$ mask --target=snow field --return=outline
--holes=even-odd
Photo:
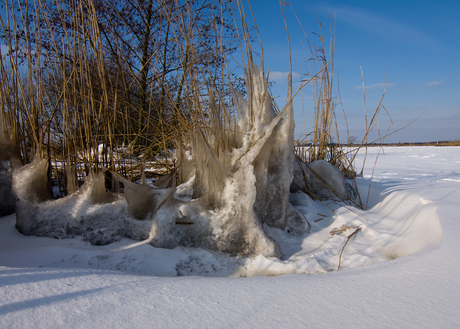
[[[343,327],[366,328],[455,328],[460,318],[458,311],[460,290],[458,277],[460,245],[457,235],[459,229],[458,216],[460,147],[402,147],[385,149],[385,154],[379,157],[371,189],[370,210],[352,212],[337,204],[327,205],[335,211],[299,195],[291,196],[291,201],[298,210],[314,219],[311,233],[296,239],[280,230],[270,228],[269,235],[278,237],[283,255],[280,260],[261,256],[247,259],[226,257],[200,249],[187,250],[183,248],[161,249],[124,239],[111,245],[95,247],[78,239],[60,240],[22,236],[14,228],[14,216],[0,218],[0,328],[48,327],[97,328],[179,327],[183,328],[276,327],[332,328]],[[361,227],[343,250],[341,271],[336,271],[339,251],[354,228],[333,236],[330,231],[335,228],[340,231],[341,225]],[[303,272],[313,273],[270,277],[233,278],[228,276],[272,275]],[[360,186],[368,186],[372,168],[367,167]],[[164,278],[151,275],[193,275],[189,277]],[[378,148],[370,148],[370,156],[375,158]],[[217,274],[224,277],[202,277]]]

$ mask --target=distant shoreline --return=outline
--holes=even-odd
[[[363,146],[373,147],[384,146],[436,146],[460,146],[460,140],[455,140],[457,141],[446,141],[424,142],[408,142],[388,143],[384,143],[380,144],[378,143],[366,144],[361,145]],[[350,146],[360,146],[355,144],[356,145],[347,145]]]
[[[381,143],[359,144],[339,144],[342,146],[347,147],[378,147],[383,146],[387,147],[410,146],[460,146],[460,140],[455,140],[457,141],[445,141],[423,142],[408,142],[386,143]],[[298,144],[298,146],[310,146],[313,144],[309,143],[305,143],[301,144]]]

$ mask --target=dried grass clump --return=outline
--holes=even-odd
[[[210,0],[204,3],[167,1],[135,3],[129,12],[142,16],[135,30],[127,18],[115,16],[104,7],[105,2],[69,0],[65,2],[8,3],[8,21],[3,23],[3,39],[8,41],[8,56],[1,56],[3,73],[10,69],[16,72],[12,77],[5,73],[2,94],[5,117],[12,118],[10,127],[24,167],[14,169],[13,183],[18,200],[17,228],[23,233],[59,237],[83,234],[86,239],[97,244],[107,243],[121,236],[151,238],[152,244],[159,247],[187,246],[208,248],[233,254],[260,254],[279,257],[279,247],[264,232],[265,225],[296,233],[305,233],[309,228],[308,223],[288,202],[292,177],[294,121],[292,102],[294,95],[290,79],[286,106],[278,112],[268,91],[268,79],[261,64],[260,70],[252,59],[251,41],[243,4],[237,0],[235,15],[227,10],[228,2]],[[229,44],[225,13],[230,13],[232,22],[240,20],[241,32],[237,30],[245,76],[246,98],[233,86],[227,58]],[[158,161],[168,175],[156,181],[159,190],[145,184],[146,166]],[[193,179],[193,201],[173,199],[175,185]],[[55,201],[45,185],[53,180],[65,197]],[[109,203],[117,210],[111,219],[104,215]],[[144,231],[148,224],[138,224],[137,219],[151,224],[151,230]],[[115,11],[121,16],[120,5],[114,4]],[[17,78],[22,69],[26,80]],[[142,179],[142,185],[131,183],[136,179]],[[175,148],[173,161],[168,153]],[[156,43],[149,40],[158,36]],[[121,22],[127,26],[120,30]]]
[[[345,196],[326,179],[313,170],[309,170],[313,178],[309,178],[305,174],[302,184],[313,198],[319,198],[313,191],[311,179],[319,182],[329,195],[362,208],[366,207],[361,200],[355,179],[357,175],[355,164],[355,158],[360,149],[367,147],[369,136],[377,128],[379,137],[375,142],[381,145],[388,134],[388,130],[381,135],[378,125],[378,118],[383,109],[391,119],[383,104],[386,87],[377,107],[369,120],[367,111],[364,78],[363,79],[364,113],[366,125],[363,139],[357,142],[342,144],[340,141],[339,130],[337,122],[336,111],[338,100],[334,88],[335,30],[328,15],[329,31],[329,39],[328,46],[323,30],[323,26],[318,17],[319,27],[319,32],[314,34],[319,41],[319,46],[315,46],[310,41],[298,18],[298,22],[304,33],[311,54],[309,70],[309,76],[313,77],[314,118],[315,118],[313,131],[306,134],[295,142],[295,152],[297,160],[301,166],[308,167],[310,163],[321,160],[327,161],[342,171],[345,178],[351,180],[352,187],[349,195]],[[347,141],[353,140],[348,133]],[[346,124],[347,124],[345,110],[343,110]]]
[[[144,169],[161,173],[174,172],[178,165],[170,153],[192,129],[195,107],[208,101],[205,85],[211,80],[229,100],[228,79],[224,55],[234,51],[236,29],[232,23],[231,6],[227,1],[207,0],[201,3],[190,1],[182,2],[167,0],[139,2],[93,1],[11,1],[5,0],[5,17],[1,19],[0,38],[5,45],[0,58],[0,101],[7,132],[18,149],[21,163],[30,163],[36,156],[49,159],[54,185],[59,185],[61,194],[65,195],[76,190],[90,172],[99,172],[105,167],[131,180],[141,179]]]

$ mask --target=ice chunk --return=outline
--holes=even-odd
[[[124,194],[128,204],[128,210],[133,217],[140,220],[145,219],[154,214],[168,199],[172,197],[175,191],[175,188],[163,189],[159,189],[146,185],[139,185],[124,179],[123,181],[124,187]]]
[[[292,207],[289,203],[290,187],[293,177],[293,168],[292,164],[294,159],[293,147],[294,143],[294,127],[295,129],[294,116],[291,95],[289,94],[287,98],[286,116],[278,122],[269,138],[257,156],[254,162],[256,181],[257,197],[254,207],[258,216],[262,222],[270,226],[282,229],[286,229],[290,221],[291,230],[299,233],[308,230],[308,225],[305,221]],[[275,112],[269,95],[267,94],[264,108],[266,113],[262,122],[265,122],[274,117]]]
[[[350,192],[347,186],[344,174],[338,168],[326,161],[322,160],[318,160],[308,164],[307,164],[297,159],[294,162],[294,178],[292,182],[290,190],[293,192],[300,190],[306,193],[310,192],[317,197],[321,199],[330,199],[337,198],[343,200],[350,199]]]
[[[78,188],[77,187],[77,179],[75,169],[72,165],[72,164],[69,157],[64,167],[65,172],[66,192],[68,194],[70,194],[76,192]]]
[[[291,94],[288,94],[287,106],[278,114],[275,112],[271,98],[267,90],[267,81],[262,71],[253,64],[249,68],[246,77],[248,89],[248,101],[236,92],[234,99],[237,116],[234,121],[211,116],[209,122],[210,126],[205,130],[198,129],[195,136],[191,140],[191,153],[180,151],[184,163],[188,166],[193,165],[194,169],[187,173],[182,172],[180,177],[190,177],[195,174],[193,201],[180,205],[178,210],[168,203],[155,214],[156,232],[153,245],[163,247],[172,247],[178,245],[199,246],[233,254],[262,254],[266,256],[280,256],[278,245],[265,234],[264,224],[299,234],[308,231],[309,225],[305,218],[289,204],[290,185],[292,180],[293,144],[294,120]],[[211,96],[211,106],[215,106],[213,114],[227,109],[212,101]]]

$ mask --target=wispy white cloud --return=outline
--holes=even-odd
[[[426,83],[423,85],[432,86],[437,85],[441,85],[442,83],[442,81],[433,81]]]
[[[271,71],[269,73],[269,79],[270,81],[279,82],[283,82],[283,83],[287,82],[287,79],[289,72]],[[296,72],[293,72],[292,74],[292,78],[294,83],[299,80],[300,80],[300,74]]]
[[[395,84],[393,83],[375,83],[377,84],[365,85],[366,90],[367,89],[371,89],[382,88],[382,90],[386,86],[387,88],[395,86]],[[355,86],[355,89],[362,89],[362,85],[358,86]]]
[[[348,6],[338,6],[333,8],[335,12],[337,20],[356,27],[379,35],[385,38],[398,39],[404,42],[413,44],[413,43],[426,45],[434,47],[439,45],[439,43],[436,39],[420,30],[403,22],[399,22],[384,16],[380,13]]]

